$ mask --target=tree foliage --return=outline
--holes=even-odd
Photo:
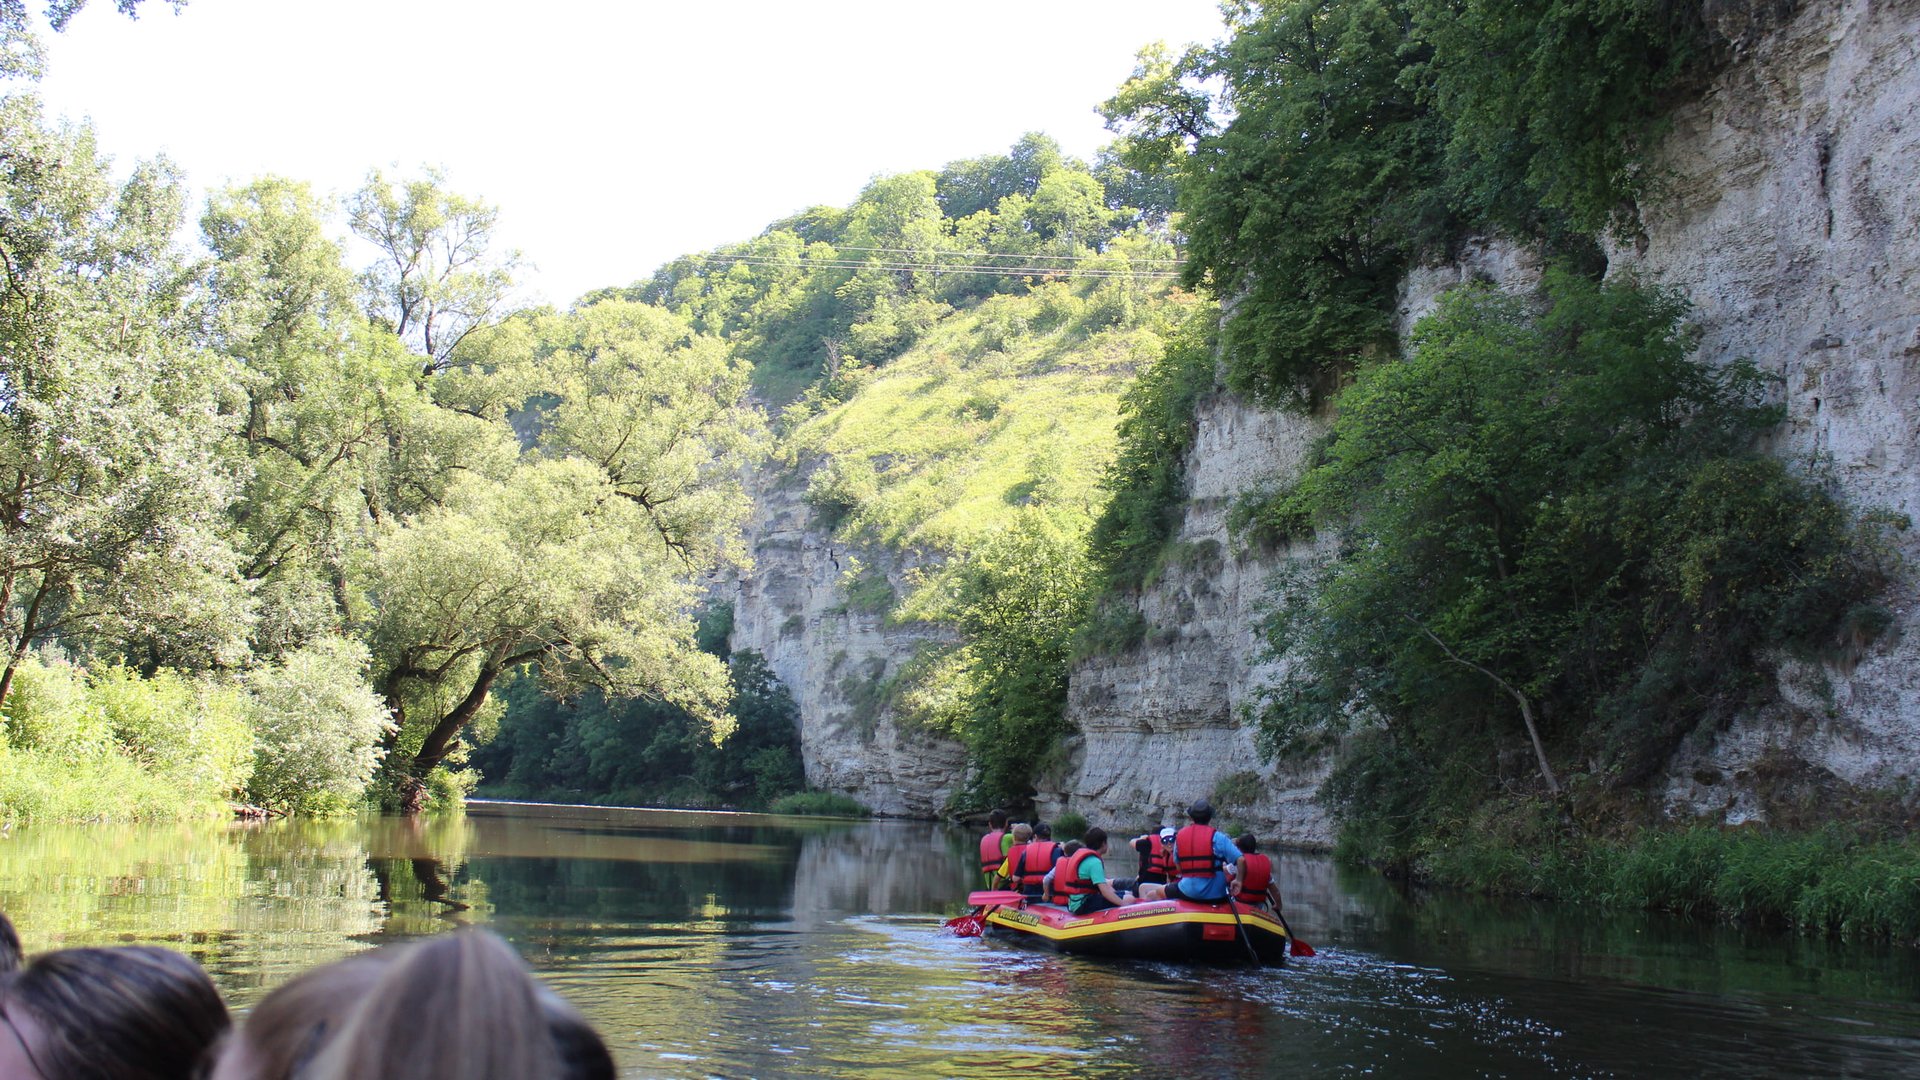
[[[1431,46],[1430,66],[1420,75],[1428,97],[1449,126],[1447,156],[1458,202],[1474,219],[1526,233],[1550,232],[1563,226],[1590,233],[1609,227],[1628,232],[1637,226],[1633,205],[1654,180],[1643,156],[1661,129],[1661,114],[1723,56],[1723,45],[1708,28],[1705,3],[1664,0],[1424,0],[1412,6],[1418,38]]]
[[[517,797],[583,799],[629,804],[738,807],[758,809],[802,788],[798,706],[759,654],[748,651],[727,657],[735,727],[724,743],[716,743],[709,725],[691,712],[663,700],[611,699],[593,687],[569,698],[553,698],[530,679],[513,679],[504,690],[507,706],[497,736],[474,753],[473,764],[487,779],[487,790]],[[725,645],[723,640],[706,642],[710,648]]]
[[[774,401],[786,402],[817,382],[844,392],[846,374],[887,364],[922,340],[940,319],[997,295],[1025,295],[1031,288],[1097,269],[1124,279],[1129,271],[1158,269],[1130,259],[1170,259],[1175,255],[1166,230],[1167,192],[1125,162],[1108,158],[1098,170],[1066,156],[1052,139],[1030,133],[1004,153],[959,160],[942,169],[877,177],[848,208],[816,207],[770,226],[755,239],[678,259],[617,295],[670,308],[703,332],[723,338],[754,367],[756,385]],[[1115,200],[1123,189],[1160,201],[1143,209]],[[1113,260],[1082,268],[1078,260],[1104,254]]]
[[[1064,716],[1069,654],[1073,635],[1083,621],[1089,589],[1083,537],[1034,508],[1026,508],[1000,529],[982,538],[967,551],[938,614],[965,636],[956,658],[958,671],[955,699],[935,720],[967,745],[972,773],[967,789],[955,801],[974,807],[1025,803],[1032,798],[1034,777],[1049,762],[1059,739],[1071,729]]]
[[[504,672],[531,663],[553,692],[659,696],[723,736],[728,688],[722,665],[693,646],[696,583],[719,563],[740,557],[741,469],[760,450],[760,414],[745,402],[747,371],[721,344],[666,310],[618,301],[561,313],[508,311],[514,256],[494,251],[495,210],[449,189],[437,172],[396,184],[377,172],[345,204],[346,223],[374,246],[375,264],[356,275],[326,223],[335,206],[298,182],[272,176],[212,194],[200,222],[208,262],[177,245],[185,193],[165,162],[139,164],[118,181],[87,128],[47,126],[31,94],[0,98],[7,167],[0,172],[0,651],[0,709],[34,649],[75,658],[96,701],[137,699],[103,674],[131,664],[162,698],[175,671],[219,689],[249,728],[233,745],[225,790],[277,808],[342,808],[357,799],[375,759],[386,759],[386,791],[410,805],[468,749],[467,733],[499,712],[490,690]],[[104,770],[147,762],[154,740],[146,721],[109,725]],[[43,754],[22,720],[7,739],[25,754]],[[164,711],[125,712],[164,724]]]
[[[1089,554],[1104,594],[1126,593],[1143,584],[1177,530],[1183,497],[1186,457],[1193,444],[1195,412],[1200,398],[1213,388],[1216,374],[1216,309],[1206,305],[1195,309],[1165,346],[1162,357],[1142,370],[1121,401],[1118,453],[1102,480],[1106,500],[1089,533]]]
[[[1570,253],[1592,250],[1591,235],[1607,226],[1632,231],[1636,201],[1654,180],[1645,161],[1665,111],[1727,53],[1697,1],[1629,0],[1506,3],[1472,0],[1251,0],[1228,6],[1228,38],[1177,56],[1160,46],[1144,50],[1133,75],[1103,107],[1124,158],[1145,172],[1175,172],[1191,247],[1186,276],[1230,303],[1225,330],[1228,385],[1268,402],[1317,403],[1356,363],[1391,352],[1396,289],[1405,270],[1473,231],[1498,230]]]
[[[0,101],[0,142],[8,147],[8,167],[0,177],[0,527],[0,641],[7,660],[0,682],[2,706],[15,668],[31,647],[54,636],[126,650],[141,663],[233,664],[243,661],[251,606],[237,576],[222,519],[236,479],[223,443],[232,426],[224,410],[234,390],[234,365],[197,343],[191,264],[173,244],[185,200],[176,178],[164,163],[141,164],[117,184],[87,128],[56,130],[43,125],[35,97],[15,94]]]
[[[1225,326],[1228,385],[1268,402],[1311,401],[1328,389],[1326,373],[1391,348],[1393,299],[1405,267],[1446,240],[1451,225],[1439,166],[1446,131],[1407,76],[1427,59],[1424,47],[1410,37],[1411,14],[1401,0],[1294,0],[1286,3],[1243,6],[1231,13],[1232,35],[1206,54],[1190,53],[1176,62],[1162,51],[1145,52],[1133,78],[1104,106],[1107,117],[1144,161],[1179,161],[1184,222],[1191,243],[1186,278],[1234,301]],[[1218,79],[1220,118],[1206,114],[1197,79]]]

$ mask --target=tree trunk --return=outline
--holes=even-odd
[[[503,668],[492,663],[482,666],[469,693],[452,709],[444,715],[429,733],[412,763],[403,797],[403,809],[408,813],[417,813],[421,808],[425,793],[425,780],[431,770],[443,762],[460,731],[475,717],[485,702],[492,685]]]
[[[1517,702],[1541,774],[1550,792],[1556,796],[1560,795],[1562,790],[1551,768],[1535,723],[1530,699],[1517,687],[1486,667],[1460,656],[1444,640],[1412,616],[1403,614],[1404,618],[1441,649],[1453,662],[1481,673],[1508,693]]]
[[[20,634],[8,658],[4,671],[0,673],[0,709],[4,706],[16,675],[17,668],[33,639],[39,610],[48,590],[44,576],[23,619]]]

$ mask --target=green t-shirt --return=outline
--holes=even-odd
[[[1087,857],[1081,864],[1081,874],[1088,883],[1096,887],[1106,881],[1103,863],[1100,857],[1096,855]],[[1069,911],[1076,913],[1080,911],[1084,903],[1090,896],[1098,895],[1098,891],[1094,893],[1075,895],[1069,899]]]

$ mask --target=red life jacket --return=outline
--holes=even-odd
[[[1081,868],[1088,858],[1097,857],[1097,852],[1087,848],[1082,848],[1067,859],[1055,873],[1054,903],[1065,906],[1074,895],[1088,895],[1097,891],[1097,886],[1081,876]]]
[[[1002,842],[1006,831],[997,829],[989,832],[980,840],[979,851],[982,873],[995,873],[1003,860]]]
[[[1244,875],[1238,883],[1237,901],[1249,904],[1262,904],[1268,902],[1267,889],[1272,880],[1272,865],[1270,857],[1262,854],[1245,854],[1244,859]]]
[[[1150,847],[1141,869],[1141,878],[1157,875],[1164,881],[1174,881],[1179,875],[1172,852],[1166,846],[1157,832],[1147,835]]]
[[[1207,825],[1191,824],[1180,829],[1175,838],[1175,856],[1179,877],[1203,877],[1214,876],[1221,872],[1222,865],[1215,855],[1213,849],[1215,830]]]
[[[1047,872],[1053,868],[1055,845],[1048,840],[1035,840],[1023,846],[1016,847],[1010,855],[1009,871],[1010,888],[1038,890]]]
[[[1020,857],[1027,844],[1016,842],[1008,849],[1004,864],[1008,867],[1009,875],[1016,868]]]

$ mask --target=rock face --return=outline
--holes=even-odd
[[[882,691],[887,679],[935,634],[925,626],[889,626],[879,612],[850,608],[843,582],[859,560],[862,574],[884,573],[898,594],[904,567],[884,554],[848,551],[820,526],[802,495],[805,481],[791,473],[769,471],[757,475],[750,486],[755,510],[746,528],[755,568],[736,583],[732,649],[759,651],[796,699],[802,720],[801,738],[805,771],[809,786],[848,794],[885,815],[938,817],[965,764],[963,748],[920,731],[902,729],[885,706]]]
[[[1920,513],[1920,220],[1920,1],[1831,0],[1809,4],[1780,28],[1743,42],[1744,55],[1697,100],[1679,109],[1654,164],[1662,185],[1641,209],[1645,241],[1612,253],[1612,268],[1683,289],[1696,305],[1704,356],[1721,361],[1744,357],[1781,376],[1787,420],[1776,437],[1776,451],[1815,466],[1853,506]],[[1920,600],[1909,583],[1890,599],[1896,630],[1851,669],[1793,663],[1783,669],[1784,703],[1699,742],[1676,762],[1668,795],[1676,811],[1718,813],[1735,822],[1764,813],[1751,783],[1767,762],[1791,761],[1849,784],[1882,786],[1920,766]],[[1920,552],[1910,534],[1905,540],[1909,558]]]
[[[1051,815],[1067,808],[1130,834],[1151,824],[1185,822],[1181,810],[1199,796],[1213,794],[1223,818],[1237,821],[1282,842],[1319,847],[1332,841],[1330,822],[1313,798],[1325,766],[1277,769],[1261,763],[1245,713],[1256,706],[1259,693],[1284,673],[1284,661],[1265,660],[1258,631],[1271,577],[1291,560],[1311,552],[1249,550],[1230,534],[1228,518],[1234,498],[1298,470],[1322,424],[1306,416],[1260,411],[1224,393],[1215,393],[1196,410],[1196,437],[1187,465],[1188,499],[1177,538],[1178,551],[1137,605],[1148,627],[1144,641],[1115,655],[1086,660],[1072,671],[1067,712],[1079,731],[1061,776],[1043,780],[1042,812]]]

